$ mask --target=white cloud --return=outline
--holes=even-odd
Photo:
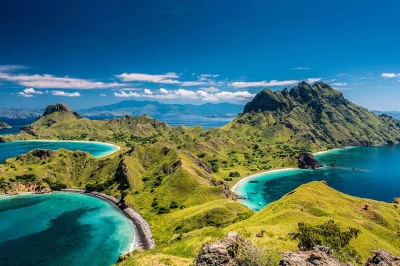
[[[0,65],[0,72],[7,72],[19,69],[23,69],[27,67],[20,65]]]
[[[105,94],[100,94],[101,97],[105,97],[107,95]]]
[[[292,70],[309,70],[312,68],[308,67],[294,67],[296,68],[292,68]]]
[[[335,86],[347,86],[347,83],[345,82],[335,82],[337,83],[333,83],[330,85]]]
[[[230,84],[232,87],[237,88],[257,87],[266,87],[271,86],[269,87],[278,86],[282,86],[291,85],[295,84],[299,82],[298,80],[288,80],[284,81],[270,80],[272,81],[249,82],[234,82]]]
[[[143,82],[150,83],[179,85],[180,86],[187,87],[192,86],[209,85],[216,84],[212,79],[218,77],[219,75],[208,74],[204,74],[197,77],[199,79],[192,81],[181,81],[177,79],[180,78],[180,75],[174,72],[169,72],[165,74],[159,74],[155,75],[151,74],[135,73],[124,73],[120,75],[115,76],[120,79],[124,82]]]
[[[138,73],[124,73],[120,75],[116,75],[116,77],[120,79],[124,82],[138,81],[141,82],[148,82],[166,84],[177,84],[181,83],[175,78],[179,78],[179,75],[173,72],[169,72],[169,73],[159,75],[155,75]]]
[[[36,74],[32,75],[24,74],[18,74],[16,75],[4,72],[1,72],[0,68],[0,79],[7,81],[16,83],[22,86],[40,88],[50,88],[77,89],[92,89],[107,88],[120,87],[124,85],[117,83],[109,83],[97,82],[90,80],[66,77],[57,77],[52,75],[46,74],[42,75]]]
[[[18,92],[18,95],[24,97],[33,97],[35,94],[38,95],[44,94],[44,92],[40,91],[36,91],[35,89],[31,88],[27,88],[22,91],[23,92]]]
[[[62,91],[52,91],[52,95],[57,96],[72,97],[79,97],[82,95],[78,92],[69,93]]]
[[[232,92],[225,91],[213,93],[203,90],[199,90],[195,91],[183,89],[173,90],[167,90],[162,88],[155,91],[151,91],[146,89],[141,93],[129,91],[130,92],[122,91],[118,92],[114,92],[114,97],[126,97],[141,98],[164,99],[186,99],[193,100],[212,101],[212,102],[225,100],[238,101],[248,100],[256,96],[246,91]]]
[[[293,85],[298,83],[302,81],[298,80],[288,80],[280,81],[276,80],[272,80],[270,81],[250,82],[234,82],[229,85],[235,88],[239,88],[258,87],[267,87],[282,86]],[[309,78],[305,80],[307,83],[311,83],[316,82],[321,80],[321,78]]]
[[[202,88],[200,89],[206,92],[219,92],[220,90],[218,88],[214,87],[210,87],[206,88]]]
[[[159,91],[161,94],[168,94],[168,90],[164,89],[165,88],[160,88]]]
[[[400,73],[383,73],[382,72],[381,77],[388,78],[393,78],[400,77]]]
[[[306,82],[310,84],[316,82],[320,81],[323,79],[321,78],[309,78],[305,80]]]
[[[147,89],[144,89],[144,94],[148,95],[152,95],[153,94],[151,90]]]

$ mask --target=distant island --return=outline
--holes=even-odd
[[[0,120],[0,129],[8,129],[13,128],[11,126],[4,122],[1,122]]]
[[[127,101],[123,101],[115,104],[101,106],[85,109],[77,110],[83,116],[123,116],[128,115],[135,116],[147,114],[151,116],[168,115],[194,115],[212,117],[230,117],[235,116],[243,110],[243,105],[228,103],[207,103],[199,105],[189,104],[165,104],[155,101],[142,101],[131,100]]]

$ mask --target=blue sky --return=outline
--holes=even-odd
[[[275,90],[290,87],[303,80],[310,82],[321,80],[342,91],[345,96],[355,103],[371,109],[386,110],[400,110],[400,21],[398,17],[400,1],[346,1],[282,0],[204,1],[174,0],[118,1],[105,0],[67,1],[39,0],[35,1],[15,0],[1,0],[0,8],[0,106],[19,107],[41,107],[61,101],[76,109],[118,102],[131,99],[138,100],[151,99],[169,103],[186,103],[225,102],[246,103],[259,91],[266,87]]]

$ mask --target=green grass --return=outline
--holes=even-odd
[[[118,198],[124,197],[127,203],[141,213],[151,226],[157,249],[133,254],[126,264],[141,260],[150,261],[155,265],[175,261],[187,262],[195,257],[204,243],[222,238],[230,231],[236,230],[256,244],[272,247],[278,251],[297,249],[296,244],[287,234],[296,231],[298,221],[319,224],[331,219],[343,225],[359,228],[362,234],[353,242],[364,260],[374,248],[383,248],[399,254],[399,211],[391,204],[356,198],[342,194],[318,182],[303,185],[293,193],[269,205],[257,214],[231,199],[227,189],[220,185],[225,179],[230,186],[248,175],[273,169],[295,167],[297,163],[296,156],[302,151],[314,152],[352,144],[376,144],[400,141],[400,122],[388,116],[378,116],[344,99],[341,93],[321,83],[317,83],[311,87],[302,83],[291,92],[265,90],[259,93],[254,100],[245,107],[246,111],[221,129],[204,129],[198,126],[190,128],[184,126],[172,127],[148,116],[130,117],[100,121],[79,119],[69,111],[52,113],[41,118],[20,134],[1,137],[0,141],[35,139],[93,140],[113,143],[121,146],[121,150],[105,158],[97,159],[85,153],[60,150],[48,159],[41,160],[29,154],[8,160],[0,168],[0,189],[4,191],[17,186],[18,180],[14,177],[33,173],[44,187],[59,181],[69,187],[85,188],[88,184]],[[255,233],[266,231],[264,238],[256,238]],[[304,89],[308,94],[302,97],[295,93]],[[230,176],[232,172],[238,172],[240,177]],[[276,109],[272,108],[271,101],[280,107]],[[369,207],[367,212],[362,209],[366,203]]]

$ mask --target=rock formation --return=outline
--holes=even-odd
[[[328,266],[346,266],[342,263],[332,255],[332,252],[330,248],[323,246],[318,246],[313,249],[314,250],[308,251],[285,252],[283,255],[283,259],[280,261],[279,265],[284,266],[323,266],[321,265]]]
[[[209,244],[205,244],[202,249],[202,253],[198,254],[193,264],[199,266],[222,265],[227,266],[234,265],[238,265],[238,262],[236,260],[236,253],[238,246],[242,246],[246,249],[252,249],[251,245],[246,241],[236,232],[230,232],[227,237],[219,241]]]
[[[374,251],[370,258],[366,262],[365,266],[400,266],[400,257],[396,257],[394,256],[389,252],[385,250],[377,249],[379,250]]]
[[[319,168],[324,166],[317,160],[315,158],[312,154],[304,152],[302,152],[299,157],[298,160],[298,167],[304,169],[314,169]]]
[[[42,117],[49,115],[56,112],[68,112],[73,114],[76,118],[80,119],[81,117],[78,112],[73,112],[68,106],[63,103],[58,103],[54,105],[48,105],[45,110]]]

